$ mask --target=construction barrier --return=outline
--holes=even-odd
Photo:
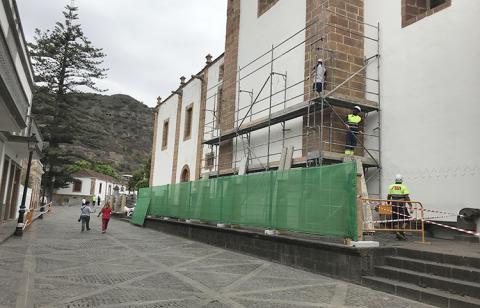
[[[424,217],[425,210],[420,202],[416,201],[390,200],[362,198],[362,202],[364,207],[364,211],[370,211],[373,218],[371,221],[367,220],[364,221],[363,232],[366,233],[370,233],[379,231],[390,232],[414,232],[419,233],[422,242],[425,242]]]
[[[184,219],[193,219],[211,223],[222,223],[307,233],[357,239],[356,206],[356,162],[351,162],[329,166],[293,169],[286,171],[272,171],[204,180],[140,189],[132,223],[142,225],[146,216],[169,217]]]

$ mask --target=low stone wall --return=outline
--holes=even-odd
[[[374,263],[380,265],[383,261],[383,256],[395,254],[393,248],[356,248],[334,243],[322,242],[285,236],[268,236],[255,231],[226,228],[218,228],[214,226],[170,220],[165,220],[154,218],[146,218],[144,227],[158,230],[163,232],[220,247],[244,253],[286,265],[356,283],[361,283],[361,276],[372,273]]]

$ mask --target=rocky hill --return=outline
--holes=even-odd
[[[80,159],[109,163],[120,172],[130,173],[140,169],[142,164],[150,158],[151,152],[153,127],[153,109],[127,95],[110,95],[112,96],[93,94],[69,94],[67,109],[62,111],[68,118],[68,129],[71,135],[72,143],[62,144],[62,147]],[[37,105],[33,104],[38,113],[44,113],[41,107],[48,108],[48,106]]]

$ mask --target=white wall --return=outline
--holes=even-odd
[[[25,59],[28,64],[28,56],[26,53],[26,47],[23,41],[23,34],[18,24],[16,30],[19,35],[20,46],[16,44],[13,34],[14,29],[11,29],[7,18],[7,14],[16,14],[12,11],[5,11],[10,8],[6,8],[2,5],[0,5],[0,27],[3,32],[4,36],[8,39],[7,44],[11,54],[13,58],[14,65],[25,94],[27,98],[28,103],[31,103],[32,95],[32,90],[30,87],[30,81],[28,76],[33,76],[33,75],[29,66],[27,67],[28,75],[23,66],[21,61],[21,57]],[[14,19],[20,20],[20,16],[14,16]]]
[[[242,69],[239,77],[246,76],[270,61],[271,55],[267,55],[248,67],[243,68],[247,64],[272,48],[272,45],[278,45],[290,36],[305,27],[306,15],[306,1],[279,1],[263,15],[257,18],[257,1],[241,0],[241,9],[238,64]],[[274,62],[272,71],[283,74],[287,73],[287,87],[299,82],[301,83],[287,91],[287,100],[299,95],[301,96],[283,104],[284,98],[283,91],[272,98],[272,105],[279,105],[272,108],[273,112],[303,101],[303,89],[305,50],[305,44],[301,43],[305,38],[305,31],[274,50],[274,58],[296,45],[300,45]],[[254,98],[258,95],[261,87],[270,74],[270,64],[250,76],[240,81],[240,89],[254,92]],[[286,141],[284,145],[293,145],[296,150],[294,157],[301,157],[302,137],[302,118],[297,118],[286,123],[287,132],[285,138],[299,136]],[[267,152],[267,146],[262,144],[267,144],[268,128],[252,133],[252,144],[254,155],[258,157],[265,156]],[[271,145],[270,153],[280,153],[282,146],[282,135],[281,124],[271,126],[271,142],[278,141]],[[252,109],[253,115],[252,120],[268,116],[269,98],[254,105]],[[248,94],[244,93],[237,100],[237,105],[240,109],[238,118],[242,119],[246,114],[251,101]],[[283,90],[285,86],[283,77],[277,75],[272,78],[272,93]],[[240,161],[244,155],[244,146],[240,138],[237,141],[237,156],[235,160]],[[260,95],[260,99],[267,98],[270,93],[270,82]],[[280,155],[271,157],[270,161],[276,161],[280,160]],[[260,164],[256,158],[251,161],[251,166]],[[261,162],[266,162],[266,158],[259,158]],[[250,120],[249,116],[246,121]]]
[[[55,193],[59,195],[65,195],[86,196],[90,196],[91,188],[91,183],[92,179],[90,178],[75,178],[82,182],[81,191],[79,192],[73,192],[73,183],[69,183],[68,187],[58,189]]]
[[[479,82],[480,28],[477,23],[480,12],[480,1],[453,1],[451,6],[404,28],[401,27],[401,1],[365,0],[366,22],[375,23],[380,22],[381,32],[381,55],[382,163],[383,167],[382,180],[383,194],[396,173],[402,173],[414,199],[423,202],[425,207],[435,209],[455,212],[465,207],[479,207],[478,196],[474,183],[480,182],[480,163],[479,159],[480,147],[477,134],[480,130]]]
[[[202,82],[198,79],[193,79],[183,87],[183,94],[181,110],[180,125],[180,130],[177,167],[176,182],[180,182],[181,173],[184,166],[188,165],[190,172],[190,181],[195,179],[196,160],[198,139],[201,94]],[[193,103],[192,125],[189,139],[185,140],[185,126],[186,108]]]
[[[157,120],[157,124],[156,141],[154,142],[155,150],[155,159],[153,163],[154,165],[154,170],[152,180],[152,186],[166,185],[171,183],[171,179],[172,171],[175,140],[175,136],[177,113],[178,95],[172,95],[169,99],[162,103],[162,104],[159,108]],[[167,149],[162,150],[163,127],[165,119],[169,119],[168,140]]]

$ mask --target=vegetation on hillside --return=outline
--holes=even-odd
[[[151,159],[149,159],[144,163],[143,168],[142,168],[135,172],[132,177],[129,181],[127,185],[128,190],[133,191],[135,191],[141,188],[149,186],[149,182],[151,165]]]
[[[116,170],[110,165],[106,163],[97,162],[93,162],[85,160],[77,160],[73,165],[69,166],[68,171],[72,173],[73,173],[84,170],[92,170],[102,174],[110,176],[118,180],[122,179],[121,178],[121,177],[117,170]]]

